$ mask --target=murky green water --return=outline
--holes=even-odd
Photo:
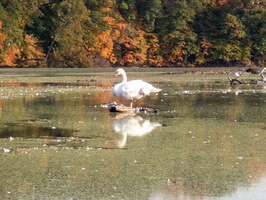
[[[137,106],[143,106],[160,109],[160,114],[119,114],[109,113],[108,109],[99,106],[113,100],[129,105],[127,101],[114,98],[111,92],[112,85],[121,79],[112,79],[114,69],[41,69],[31,70],[27,69],[15,70],[1,70],[0,93],[0,156],[1,160],[0,171],[0,196],[4,199],[122,199],[260,199],[266,199],[266,89],[258,85],[250,84],[250,80],[259,78],[254,75],[245,75],[241,77],[246,84],[231,89],[226,75],[190,75],[174,74],[185,69],[129,69],[129,79],[141,78],[164,90],[158,95],[152,95],[133,103]]]

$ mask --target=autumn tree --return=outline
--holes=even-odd
[[[22,42],[21,49],[21,59],[19,59],[16,63],[21,66],[26,67],[42,67],[46,66],[45,63],[45,55],[43,52],[43,48],[42,48],[40,43],[37,38],[32,35],[25,34],[23,44]]]
[[[184,0],[180,1],[166,1],[163,6],[164,6],[164,12],[163,16],[159,21],[157,26],[155,30],[159,33],[161,45],[161,50],[163,58],[165,63],[169,63],[175,65],[178,63],[184,63],[186,64],[193,61],[198,48],[196,43],[197,39],[197,34],[193,31],[192,24],[195,14],[194,10],[190,7],[188,2]]]
[[[266,0],[260,0],[128,0],[78,0],[0,0],[0,66],[6,66],[39,67],[39,61],[43,60],[48,67],[86,67],[120,65],[131,66],[193,66],[211,63],[229,64],[246,61],[260,65],[264,64],[266,57],[266,26]]]
[[[20,57],[20,53],[19,46],[23,40],[23,31],[20,26],[20,23],[21,17],[19,13],[16,9],[18,6],[18,2],[14,0],[10,1],[0,3],[0,26],[1,39],[0,60],[0,66],[12,66],[12,67],[16,65],[15,63],[16,59]]]

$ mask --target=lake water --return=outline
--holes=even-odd
[[[186,69],[127,69],[129,79],[143,79],[162,89],[158,95],[152,95],[133,102],[134,106],[160,109],[160,113],[110,113],[107,108],[102,108],[101,104],[113,101],[129,105],[128,101],[113,97],[111,90],[112,85],[121,81],[121,77],[112,78],[115,69],[1,69],[0,94],[0,155],[1,159],[0,172],[0,196],[4,199],[83,199],[107,199],[147,199],[151,200],[196,199],[212,200],[239,199],[266,199],[266,87],[256,84],[252,84],[252,80],[260,78],[256,75],[243,74],[240,78],[245,84],[231,87],[227,78],[233,74],[207,75],[182,74]],[[225,68],[219,70],[230,71],[235,69]]]

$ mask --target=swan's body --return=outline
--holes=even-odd
[[[153,93],[157,93],[161,91],[161,89],[153,87],[152,85],[142,80],[135,80],[127,81],[127,77],[125,71],[122,68],[118,69],[117,69],[115,73],[115,77],[122,74],[123,80],[122,82],[115,85],[112,90],[114,96],[130,100],[131,104],[131,108],[132,106],[132,101],[135,99],[139,99],[153,92]]]

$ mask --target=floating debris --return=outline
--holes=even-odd
[[[125,106],[111,106],[109,109],[110,112],[133,112],[137,109],[129,107]]]
[[[138,108],[137,106],[136,111],[137,112],[151,113],[159,113],[159,110],[158,109],[144,108],[142,107]]]
[[[109,111],[112,112],[135,112],[152,113],[159,113],[159,110],[157,109],[147,108],[139,107],[133,108],[126,106],[122,104],[118,104],[115,102],[109,102],[107,103],[101,104],[100,107],[107,108],[109,108]]]
[[[114,106],[119,106],[119,105],[123,106],[123,104],[118,104],[115,102],[107,102],[109,103],[104,103],[100,105],[100,107],[107,108]]]

